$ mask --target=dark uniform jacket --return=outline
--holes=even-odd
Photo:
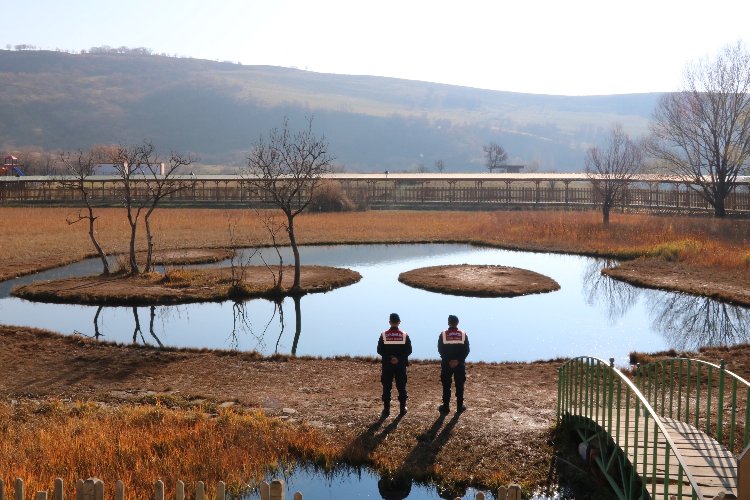
[[[438,350],[443,364],[447,364],[451,360],[458,360],[459,364],[463,364],[470,351],[468,336],[465,332],[454,327],[450,327],[439,335]]]
[[[408,357],[412,352],[412,346],[411,341],[408,335],[397,327],[391,327],[390,329],[383,332],[380,337],[377,348],[377,353],[382,356],[382,364],[387,366],[400,367],[408,366]],[[399,363],[396,365],[391,365],[390,360],[392,356],[397,356]]]

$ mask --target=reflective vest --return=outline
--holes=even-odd
[[[390,329],[382,332],[383,343],[387,345],[404,344],[406,343],[407,333],[400,330],[401,329]]]
[[[466,333],[460,329],[454,328],[450,328],[442,332],[442,336],[443,344],[465,344],[466,338]]]

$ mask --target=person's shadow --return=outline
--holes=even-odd
[[[400,470],[401,475],[414,476],[416,472],[426,471],[434,465],[437,456],[442,448],[450,437],[453,430],[459,421],[460,413],[455,413],[449,421],[445,424],[446,414],[440,414],[427,431],[417,436],[417,443],[406,458]]]
[[[344,456],[354,463],[367,463],[370,455],[385,439],[388,435],[396,429],[401,421],[403,415],[399,414],[387,425],[383,427],[386,417],[382,416],[370,425],[352,440],[344,452]]]

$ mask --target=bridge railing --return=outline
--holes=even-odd
[[[660,498],[669,499],[704,498],[700,487],[685,465],[685,461],[647,399],[630,379],[614,366],[613,358],[609,363],[600,359],[586,356],[571,359],[560,367],[558,383],[558,422],[564,422],[583,417],[582,422],[591,424],[591,428],[597,435],[601,449],[610,440],[615,445],[599,451],[598,463],[612,486],[625,498]],[[624,471],[623,463],[630,464],[629,471]]]
[[[697,359],[677,358],[670,358],[638,366],[636,373],[636,384],[659,416],[676,419],[691,424],[715,439],[737,456],[750,442],[750,383],[736,374],[726,369],[724,359],[718,365]]]

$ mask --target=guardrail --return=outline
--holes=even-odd
[[[570,422],[589,431],[581,437],[589,442],[597,441],[596,462],[619,497],[625,499],[633,498],[662,497],[666,500],[673,498],[704,498],[701,488],[686,466],[686,462],[654,410],[646,398],[632,381],[614,366],[614,358],[608,362],[594,357],[584,356],[569,360],[559,368],[557,422]]]
[[[750,443],[750,382],[727,369],[723,359],[719,365],[696,359],[678,358],[670,358],[638,366],[636,373],[636,384],[659,415],[690,423],[718,441],[734,454],[738,454]]]
[[[453,209],[488,209],[507,208],[588,210],[600,207],[601,197],[584,176],[574,181],[565,178],[544,180],[522,177],[478,180],[469,175],[462,179],[434,176],[426,178],[403,176],[396,178],[371,178],[354,174],[349,177],[338,176],[324,181],[337,183],[341,189],[357,206],[365,208]],[[252,186],[240,176],[178,176],[174,179],[185,187],[164,199],[164,204],[199,206],[270,206],[266,195]],[[659,181],[647,183],[650,187],[644,187],[642,181],[632,181],[624,191],[623,197],[613,209],[643,212],[676,213],[711,213],[713,209],[696,191],[676,188],[658,189]],[[81,203],[80,193],[64,183],[62,177],[0,177],[0,204],[23,205],[73,205]],[[85,181],[90,201],[96,205],[118,205],[122,197],[121,181],[112,176],[92,176]],[[729,214],[750,215],[750,185],[743,184],[728,196],[724,203]],[[133,195],[137,197],[145,188],[138,186],[139,178],[133,178]]]

